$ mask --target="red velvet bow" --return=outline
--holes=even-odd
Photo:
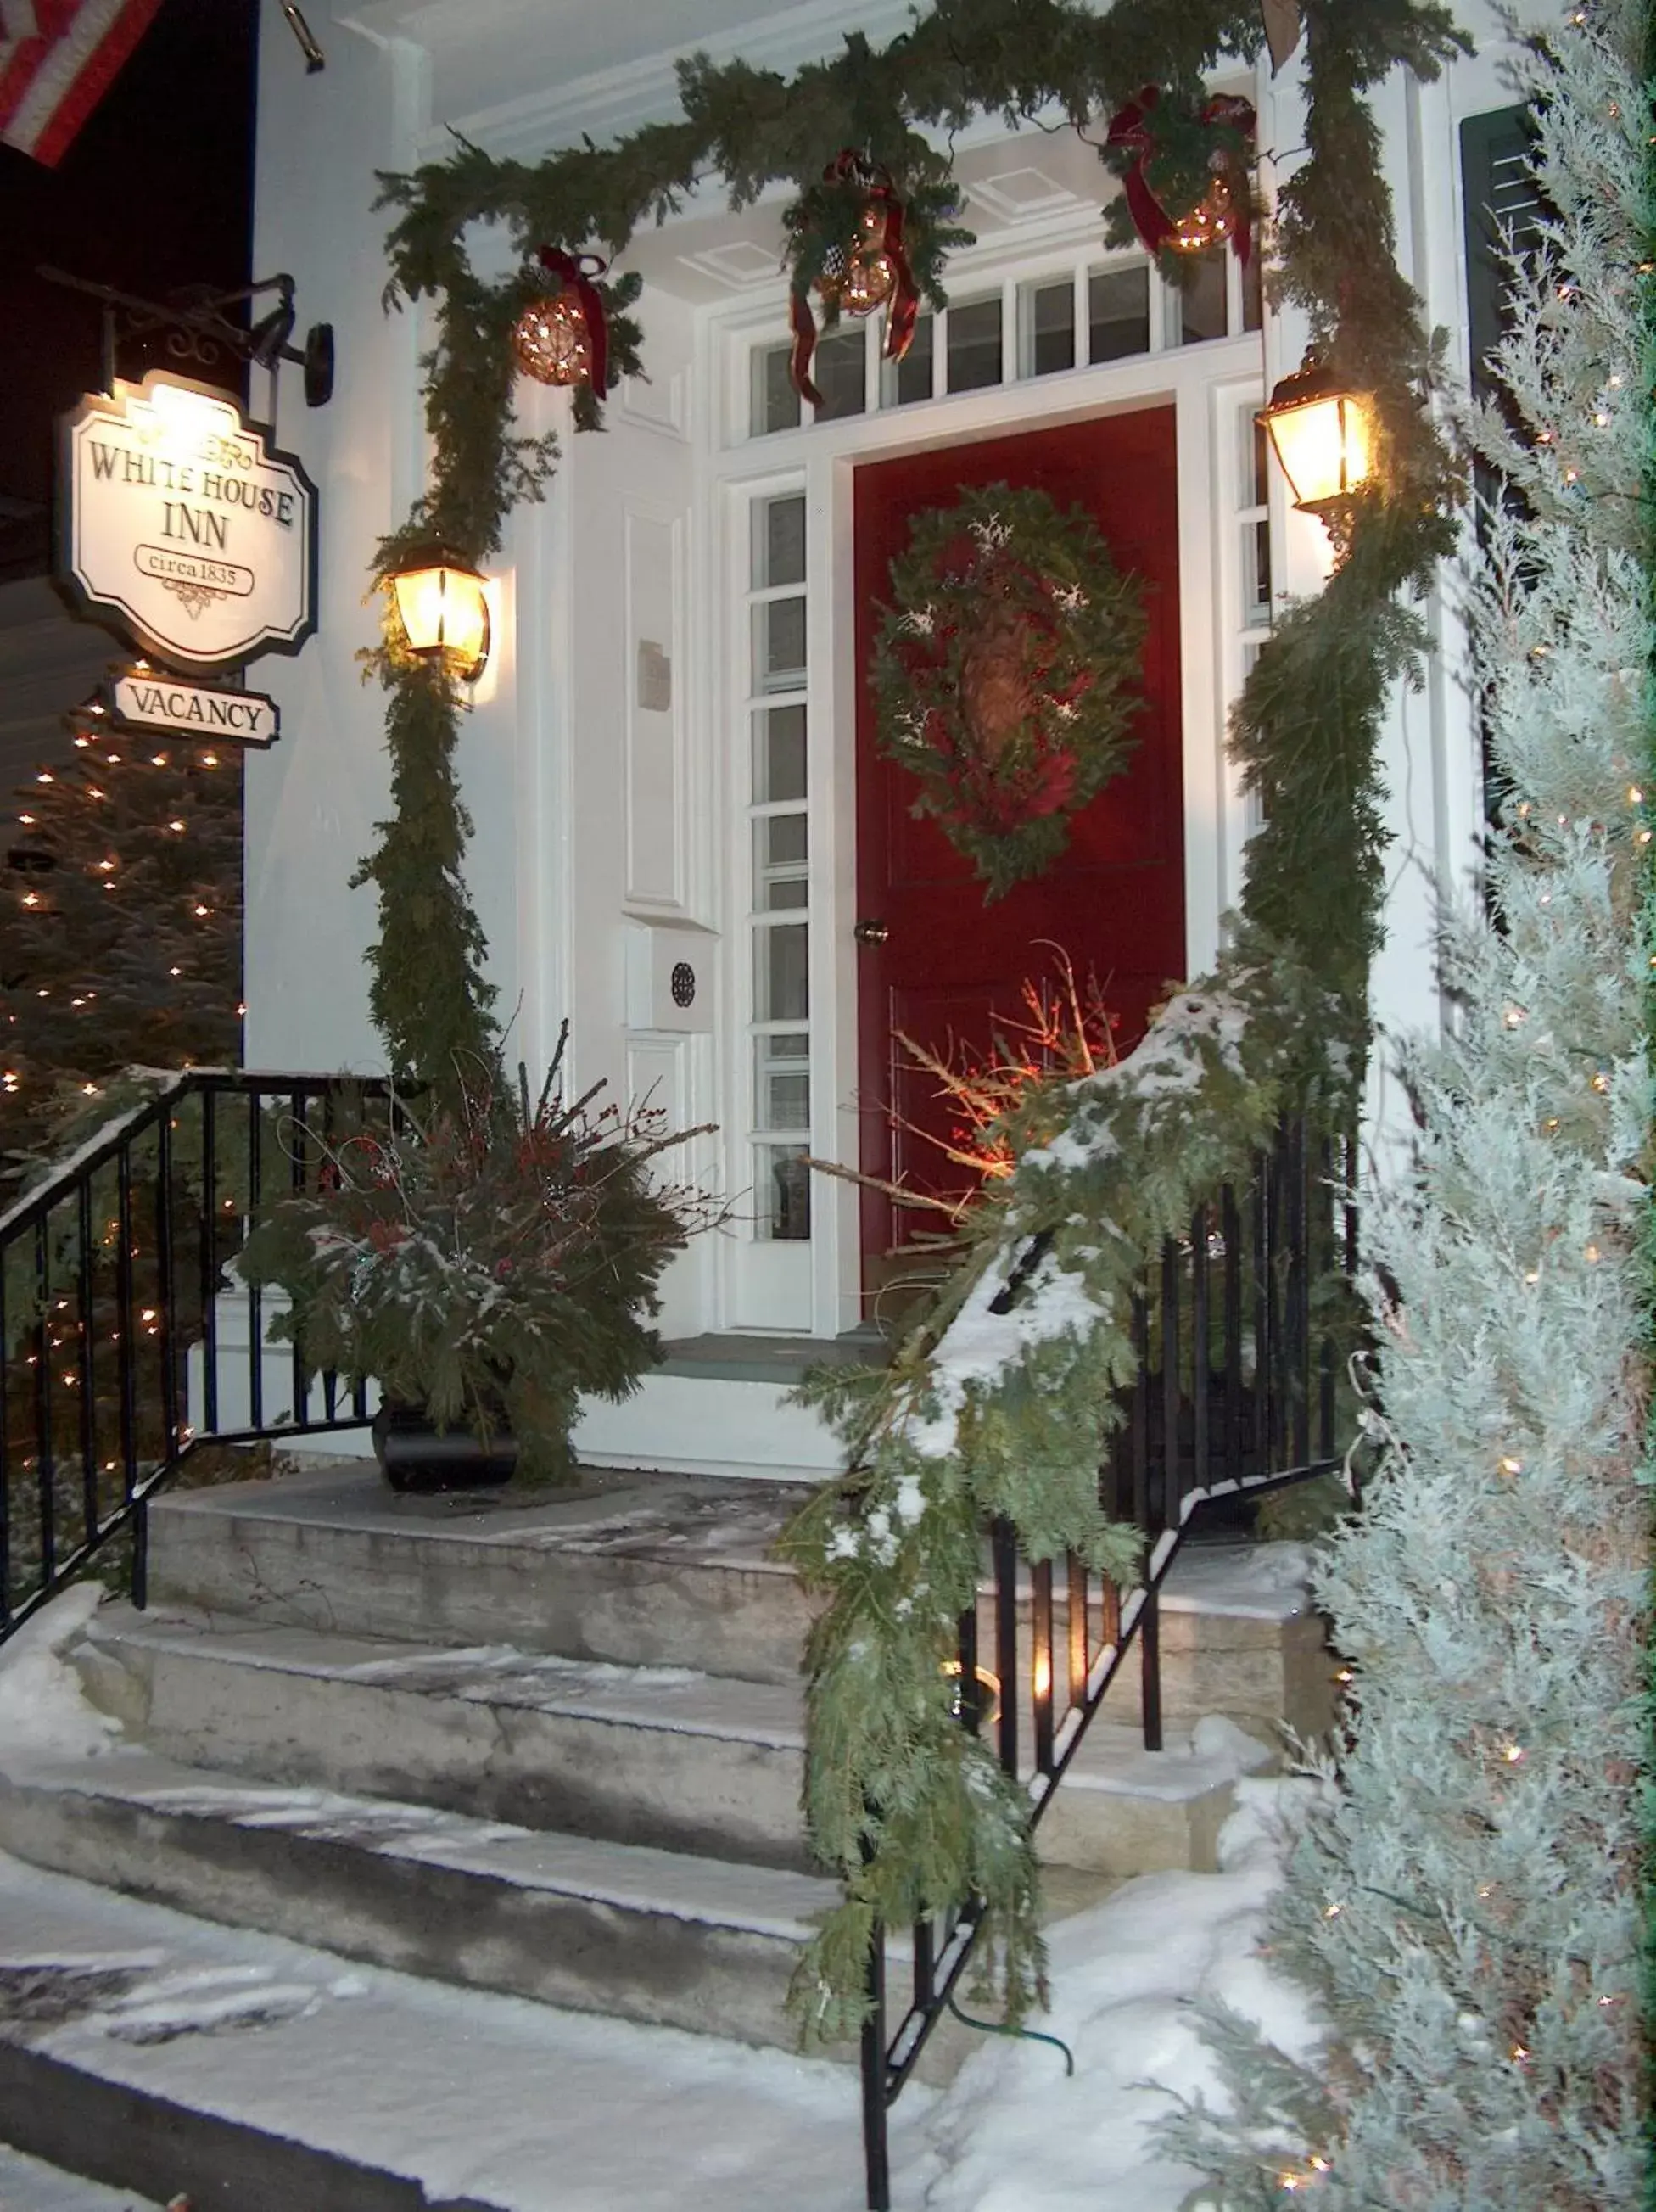
[[[858,253],[887,254],[895,271],[893,289],[887,305],[887,326],[883,351],[890,361],[901,362],[910,347],[918,319],[919,297],[905,244],[905,210],[888,172],[869,166],[853,149],[845,149],[823,170],[823,183],[834,186],[852,179],[864,186],[868,204],[877,209],[881,219],[878,229],[864,239],[859,237],[853,250]],[[809,283],[796,279],[790,295],[789,316],[792,343],[790,362],[790,380],[803,399],[816,408],[822,404],[822,396],[810,374],[817,340],[816,323],[810,302]]]
[[[589,387],[601,399],[608,391],[608,329],[603,299],[593,280],[605,272],[609,264],[594,254],[572,255],[558,248],[543,247],[537,256],[543,266],[575,293],[586,327],[590,355]]]
[[[1147,249],[1155,254],[1174,236],[1178,226],[1156,198],[1148,180],[1147,167],[1156,150],[1156,141],[1149,120],[1161,97],[1156,86],[1148,86],[1112,118],[1107,136],[1106,146],[1127,149],[1137,156],[1124,179],[1124,192],[1135,229]],[[1255,118],[1252,103],[1232,95],[1215,95],[1199,112],[1202,124],[1227,123],[1246,135],[1253,132]],[[1252,227],[1239,207],[1237,222],[1229,236],[1239,262],[1246,268],[1252,253]]]

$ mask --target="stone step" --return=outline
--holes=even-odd
[[[72,1655],[94,1700],[120,1720],[130,1738],[165,1758],[262,1783],[434,1808],[517,1826],[804,1872],[813,1870],[802,1823],[804,1714],[801,1690],[661,1669],[632,1669],[494,1648],[449,1650],[293,1629],[221,1624],[113,1604],[101,1608]],[[1039,1832],[1046,1861],[1119,1878],[1171,1868],[1210,1869],[1235,1775],[1268,1762],[1271,1753],[1220,1718],[1203,1722],[1196,1742],[1175,1728],[1163,1753],[1149,1754],[1113,1696],[1091,1726]]]
[[[456,1650],[189,1616],[106,1604],[72,1655],[95,1701],[120,1720],[129,1736],[166,1757],[274,1784],[310,1785],[459,1811],[480,1819],[809,1872],[800,1809],[804,1719],[800,1689],[673,1669],[628,1668],[492,1647]]]
[[[678,1667],[761,1683],[793,1684],[812,1610],[794,1575],[767,1555],[779,1531],[809,1492],[800,1486],[701,1477],[589,1474],[579,1487],[521,1501],[516,1492],[395,1498],[371,1468],[338,1464],[270,1481],[165,1497],[150,1508],[149,1595],[153,1603],[198,1614],[448,1647],[509,1644],[520,1650],[634,1666]]]
[[[90,1759],[18,1760],[0,1781],[0,1847],[34,1864],[237,1926],[318,1943],[345,1956],[444,1982],[758,2044],[790,2046],[795,2036],[783,2007],[789,1977],[815,1918],[838,1899],[835,1885],[804,1875],[483,1821],[439,1808],[324,1790],[264,1785],[132,1749]]]
[[[0,2135],[52,2165],[117,2186],[118,2207],[185,2194],[199,2212],[775,2212],[783,2175],[789,2212],[854,2212],[863,2203],[857,2079],[849,2068],[440,1985],[344,1961],[322,1949],[219,1925],[0,1857],[0,1915],[5,1964],[15,1973],[35,1968],[31,2006],[0,2009]],[[930,2102],[923,2088],[908,2094],[894,2116],[896,2155],[917,2158]],[[79,2196],[9,2194],[0,2166],[0,2203],[23,2212],[82,2212]]]
[[[164,1498],[151,1507],[150,1590],[155,1603],[203,1616],[452,1648],[508,1644],[521,1651],[630,1666],[676,1668],[778,1686],[794,1684],[813,1607],[792,1573],[768,1555],[784,1524],[810,1492],[798,1486],[650,1474],[590,1474],[579,1488],[521,1502],[513,1492],[429,1498],[393,1498],[371,1469],[337,1464],[279,1480]],[[1332,1677],[1321,1623],[1308,1604],[1299,1547],[1186,1547],[1175,1562],[1162,1596],[1162,1689],[1164,1716],[1176,1727],[1222,1713],[1276,1747],[1284,1723],[1306,1736],[1323,1733],[1332,1717]],[[1140,1699],[1140,1657],[1133,1651],[1112,1698],[1118,1713]],[[1054,1615],[1060,1654],[1066,1620],[1060,1576]],[[980,1609],[980,1650],[993,1650],[987,1602]]]

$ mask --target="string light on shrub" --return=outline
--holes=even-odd
[[[1523,1472],[1523,1462],[1519,1458],[1509,1454],[1501,1457],[1498,1462],[1499,1470],[1504,1476],[1515,1477]]]

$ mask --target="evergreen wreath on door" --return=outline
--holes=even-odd
[[[1135,692],[1145,626],[1137,580],[1118,572],[1097,527],[1082,509],[1061,510],[1045,492],[1000,483],[968,491],[957,504],[916,517],[907,550],[891,562],[891,600],[877,639],[871,675],[877,744],[883,755],[915,775],[920,787],[911,812],[934,817],[952,844],[973,861],[992,903],[1021,881],[1046,873],[1068,846],[1071,820],[1125,765],[1132,743],[1128,726],[1143,701]]]

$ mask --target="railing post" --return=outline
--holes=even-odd
[[[37,1503],[42,1577],[49,1583],[55,1576],[56,1538],[55,1506],[55,1458],[52,1432],[52,1352],[50,1304],[52,1293],[48,1214],[43,1210],[36,1221],[33,1241],[36,1316],[33,1334],[35,1369],[33,1398],[36,1454]]]
[[[868,1954],[866,1989],[868,2008],[861,2034],[861,2075],[867,2212],[890,2212],[888,2100],[886,2094],[886,2030],[884,1925],[877,1919],[872,1927]]]
[[[1133,1522],[1145,1540],[1147,1553],[1153,1542],[1148,1427],[1149,1389],[1148,1310],[1143,1297],[1134,1299],[1133,1336],[1138,1357],[1131,1428]],[[1159,1602],[1156,1589],[1147,1582],[1138,1626],[1141,1667],[1141,1716],[1143,1742],[1147,1750],[1158,1751],[1163,1747],[1159,1640]]]
[[[216,1092],[210,1079],[206,1079],[201,1094],[201,1139],[203,1157],[199,1247],[199,1291],[202,1310],[203,1428],[207,1434],[215,1434],[219,1426],[216,1308],[218,1267],[216,1253],[217,1178],[216,1146],[217,1139]]]
[[[1037,1773],[1051,1775],[1053,1753],[1053,1634],[1052,1568],[1049,1559],[1031,1564],[1031,1686],[1034,1760]]]
[[[998,1750],[1003,1771],[1015,1778],[1018,1772],[1018,1721],[1019,1680],[1017,1616],[1017,1551],[1016,1530],[1008,1519],[998,1518],[993,1527],[996,1668],[999,1686]]]
[[[161,1458],[171,1461],[179,1453],[181,1442],[175,1362],[177,1289],[173,1209],[172,1108],[176,1100],[165,1103],[156,1124],[155,1220],[158,1285],[157,1308],[162,1424]]]

